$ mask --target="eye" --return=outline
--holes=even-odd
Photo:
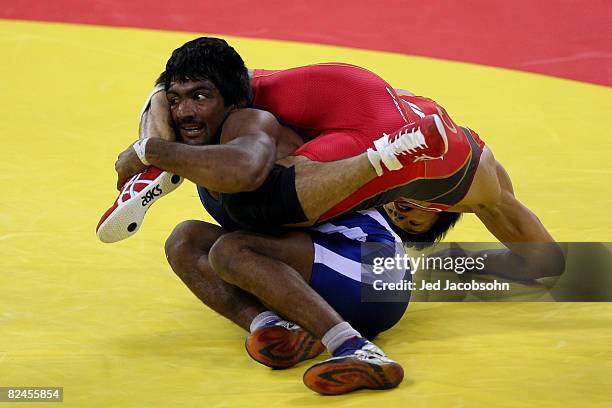
[[[209,98],[210,96],[210,95],[206,93],[199,92],[194,95],[194,99],[201,101]]]
[[[171,107],[177,104],[178,100],[178,98],[174,97],[170,98],[168,98],[168,102]]]
[[[396,206],[399,210],[407,212],[408,211],[412,210],[412,207],[403,203],[396,203]]]

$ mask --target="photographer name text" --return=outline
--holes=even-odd
[[[465,291],[469,290],[476,291],[510,291],[510,284],[507,282],[498,282],[496,279],[488,282],[479,282],[474,280],[467,282],[455,282],[447,280],[441,280],[433,282],[429,282],[424,280],[417,283],[407,280],[402,280],[398,282],[385,282],[382,280],[375,280],[373,283],[374,290],[381,291],[403,291],[428,290],[437,291],[441,290],[448,291]]]

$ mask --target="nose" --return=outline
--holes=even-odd
[[[195,112],[194,101],[189,98],[180,101],[177,106],[175,110],[176,119],[177,119],[179,123],[184,122],[188,122],[192,120],[195,116]]]

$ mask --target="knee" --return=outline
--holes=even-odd
[[[248,245],[243,234],[239,232],[233,232],[222,236],[217,240],[211,248],[208,255],[209,263],[218,275],[227,282],[234,283],[239,280],[237,263],[241,262],[241,258],[248,249]]]
[[[181,266],[185,263],[191,262],[195,256],[200,256],[206,254],[214,242],[221,234],[216,226],[198,221],[190,220],[182,222],[176,226],[165,242],[165,252],[167,260],[175,272],[181,269]]]

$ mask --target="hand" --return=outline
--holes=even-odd
[[[117,173],[117,189],[120,190],[130,177],[143,171],[148,167],[142,163],[131,144],[127,149],[120,153],[116,162],[115,163],[115,169]]]
[[[464,258],[470,255],[464,249],[457,244],[451,241],[448,248],[436,251],[428,255],[428,257],[435,258]]]

